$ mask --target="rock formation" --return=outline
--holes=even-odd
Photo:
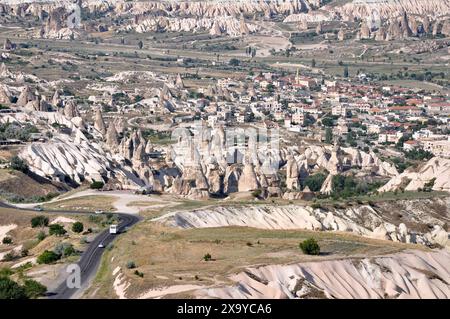
[[[178,72],[175,83],[176,87],[180,89],[184,89],[184,83],[182,79],[180,74]]]
[[[242,172],[242,173],[239,178],[238,184],[238,188],[239,192],[244,192],[251,191],[255,190],[259,188],[259,184],[257,178],[254,168],[253,164],[249,162],[245,162]]]
[[[270,265],[259,267],[252,267],[230,277],[234,284],[222,286],[198,289],[195,294],[197,298],[232,299],[289,299],[310,298],[353,299],[444,299],[450,298],[449,285],[450,276],[446,266],[450,261],[450,254],[445,251],[438,251],[428,252],[417,250],[412,250],[383,256],[371,258],[357,258],[309,262],[285,265]]]
[[[322,22],[319,22],[316,28],[316,34],[320,35],[321,33],[322,35],[323,29]]]
[[[393,177],[390,181],[378,190],[382,192],[400,190],[403,188],[405,190],[416,191],[419,189],[423,189],[426,183],[432,182],[432,189],[438,191],[450,191],[450,179],[447,177],[450,176],[450,160],[448,159],[435,157],[431,159],[416,171],[410,169],[403,172],[403,173]]]
[[[114,123],[110,123],[106,134],[106,143],[110,149],[111,150],[114,152],[116,151],[119,145],[119,137],[115,126]]]
[[[8,51],[16,49],[16,44],[13,43],[9,40],[11,39],[6,38],[4,42],[3,50]]]
[[[103,135],[107,134],[106,133],[106,126],[104,121],[103,118],[101,110],[98,108],[95,113],[94,128]]]
[[[371,34],[370,31],[369,27],[368,27],[367,23],[363,22],[361,25],[360,32],[360,39],[369,39]]]
[[[287,160],[286,169],[286,187],[291,190],[300,188],[299,187],[299,168],[297,164],[297,163],[292,155],[289,155]]]
[[[0,84],[0,103],[3,104],[9,104],[11,101],[11,94],[7,86]]]
[[[69,100],[65,105],[63,111],[64,115],[68,118],[71,119],[75,117],[80,117],[80,113],[77,106],[75,101],[73,100]]]
[[[385,27],[381,26],[377,32],[376,31],[375,40],[378,41],[385,41],[386,39],[386,31]]]
[[[16,104],[21,107],[25,107],[28,103],[36,100],[36,97],[28,86],[25,86],[22,90],[20,94]]]
[[[344,41],[345,39],[345,32],[344,28],[341,27],[339,31],[337,36],[339,41]]]

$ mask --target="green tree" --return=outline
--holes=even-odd
[[[309,186],[308,187],[311,191],[316,192],[320,190],[324,181],[325,181],[326,177],[327,176],[323,173],[315,173],[317,174],[309,175],[305,180],[305,186]]]
[[[240,60],[235,58],[233,58],[229,60],[229,65],[234,66],[239,66],[240,64]]]
[[[24,281],[23,289],[24,288],[26,296],[31,299],[34,299],[45,295],[47,291],[46,287],[40,283],[36,281],[31,279],[28,279]]]
[[[348,146],[356,147],[357,145],[356,141],[355,140],[354,133],[350,131],[347,135],[346,140],[346,142],[350,145]]]
[[[10,166],[11,168],[12,169],[23,172],[23,173],[27,173],[29,169],[28,164],[18,156],[15,156],[11,158]]]
[[[314,69],[316,66],[316,60],[314,59],[312,59],[311,64],[311,65]]]
[[[54,224],[49,226],[49,234],[52,235],[61,236],[67,233],[66,232],[66,231],[62,225],[58,224]]]
[[[37,262],[40,264],[50,264],[55,262],[60,259],[60,256],[54,252],[52,251],[45,250],[39,257],[38,255]]]
[[[90,188],[93,189],[99,189],[103,188],[104,184],[103,182],[99,181],[94,181],[90,184]]]
[[[31,224],[32,228],[40,227],[44,227],[48,226],[49,222],[49,221],[48,217],[41,215],[39,216],[33,217],[31,220]]]
[[[319,255],[320,253],[320,247],[316,240],[314,238],[310,238],[300,243],[299,246],[303,253],[309,255]]]
[[[7,277],[1,277],[0,280],[0,299],[27,299],[27,296],[24,288],[9,278]]]
[[[142,41],[139,41],[138,44],[138,48],[141,50],[142,49],[144,45]]]
[[[328,127],[325,132],[325,142],[328,144],[332,144],[333,140],[333,134],[331,128]]]
[[[77,254],[75,249],[71,243],[63,242],[64,243],[60,243],[54,248],[53,252],[62,258]]]
[[[81,233],[84,229],[84,227],[83,223],[79,222],[75,222],[72,226],[72,231],[77,233]]]
[[[334,122],[333,118],[329,117],[325,117],[321,119],[321,123],[325,126],[331,127],[334,126]]]
[[[11,237],[7,236],[5,236],[2,241],[3,244],[8,245],[12,244],[13,241]]]

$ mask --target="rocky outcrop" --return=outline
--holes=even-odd
[[[16,106],[24,107],[30,102],[36,101],[36,97],[28,86],[25,86],[22,90],[16,103],[18,105]]]
[[[176,87],[180,89],[184,89],[185,88],[183,80],[180,74],[178,72],[175,83]]]
[[[431,189],[438,191],[450,191],[450,161],[449,159],[434,157],[424,164],[416,171],[413,169],[409,169],[401,174],[394,177],[386,184],[378,190],[382,192],[393,191],[404,189],[405,190],[416,191],[425,187],[428,182],[430,185]]]
[[[14,75],[7,67],[5,64],[6,63],[2,63],[0,67],[0,78],[12,78]]]
[[[242,173],[239,178],[238,184],[238,188],[239,192],[244,192],[251,191],[255,190],[259,188],[259,185],[257,177],[254,169],[254,165],[252,163],[248,162],[243,166]]]
[[[254,33],[260,29],[257,25],[246,23],[245,20],[240,19],[230,16],[222,16],[215,18],[208,18],[204,17],[198,18],[172,17],[150,17],[140,21],[139,24],[127,26],[125,29],[130,31],[132,29],[139,33],[154,32],[191,32],[208,31],[213,35],[224,35],[239,36],[245,34]]]
[[[3,50],[8,51],[10,51],[16,49],[16,44],[11,42],[10,39],[6,38],[4,42],[3,49]]]
[[[450,203],[443,199],[435,199],[421,205],[415,205],[415,201],[399,201],[395,203],[388,202],[381,204],[376,209],[369,205],[354,206],[340,209],[332,208],[324,208],[314,209],[308,206],[294,205],[283,205],[279,206],[265,205],[243,206],[232,206],[216,207],[191,211],[181,211],[163,216],[154,220],[170,226],[184,228],[198,228],[236,226],[251,227],[265,229],[302,229],[320,231],[334,231],[349,232],[365,237],[398,242],[413,243],[425,245],[439,245],[444,247],[449,244],[444,228],[449,218],[448,214],[441,215],[441,210],[449,207]],[[395,214],[402,214],[402,221],[398,220],[394,225]],[[426,225],[434,225],[433,229],[429,232]]]
[[[11,94],[7,86],[0,84],[0,103],[7,104],[9,104],[11,101]]]
[[[292,155],[289,155],[287,159],[286,168],[286,185],[287,189],[293,190],[299,188],[299,168],[297,163]]]
[[[73,100],[69,100],[65,105],[63,110],[63,114],[68,118],[71,119],[76,117],[80,117],[80,113],[77,105],[75,101]]]
[[[377,257],[367,258],[358,258],[309,262],[286,265],[273,265],[248,268],[244,271],[229,277],[236,284],[232,286],[205,288],[195,292],[196,298],[245,299],[326,298],[341,299],[445,299],[450,298],[450,272],[446,266],[450,263],[450,253],[443,251],[431,251],[409,250],[404,252]]]
[[[322,22],[319,22],[316,27],[316,30],[315,31],[317,35],[318,35],[322,34],[323,30]]]
[[[56,108],[62,107],[63,103],[62,98],[61,100],[60,94],[58,90],[56,90],[52,98],[52,105]]]
[[[346,36],[344,28],[341,27],[339,31],[337,36],[339,41],[344,41]]]
[[[386,31],[385,27],[381,26],[377,32],[376,31],[375,40],[378,41],[385,41],[386,39]]]
[[[361,25],[359,35],[360,40],[369,39],[371,36],[370,28],[368,26],[366,22],[363,22]]]
[[[107,134],[106,133],[106,127],[105,123],[103,119],[102,113],[100,109],[97,109],[95,115],[94,123],[94,127],[97,131],[103,135]]]
[[[220,25],[218,21],[214,21],[214,22],[210,30],[210,35],[217,36],[221,36],[223,32]]]

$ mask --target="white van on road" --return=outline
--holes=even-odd
[[[109,232],[111,234],[117,234],[118,232],[118,225],[112,224],[114,225],[110,225]]]

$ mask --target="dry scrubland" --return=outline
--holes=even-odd
[[[223,227],[219,228],[180,230],[166,227],[146,220],[132,229],[117,240],[111,250],[107,250],[93,285],[85,296],[87,298],[117,298],[113,287],[114,279],[113,272],[118,266],[125,275],[125,280],[131,283],[127,291],[127,297],[137,297],[151,289],[176,285],[198,285],[205,286],[230,284],[229,275],[242,271],[246,267],[309,261],[316,261],[339,258],[381,255],[401,251],[407,248],[426,249],[415,245],[410,245],[367,239],[342,233],[315,232],[299,230],[265,230],[243,227]],[[320,256],[305,256],[298,247],[299,243],[312,236],[318,240],[322,252]],[[204,261],[203,256],[207,253],[211,254],[213,261]],[[166,297],[189,297],[188,293],[170,295]],[[131,261],[136,264],[136,269],[127,269],[127,264]],[[137,277],[135,270],[144,273],[144,278]]]
[[[36,279],[49,287],[56,284],[55,280],[57,277],[61,267],[64,263],[76,261],[79,257],[78,255],[63,258],[54,264],[50,265],[39,265],[35,264],[36,258],[46,250],[52,251],[57,245],[62,242],[72,244],[75,249],[80,252],[87,248],[87,244],[82,240],[85,238],[89,241],[101,231],[106,226],[101,222],[103,217],[98,220],[93,220],[87,215],[81,215],[73,214],[69,216],[63,216],[57,213],[20,211],[20,210],[5,208],[0,208],[0,226],[17,225],[14,229],[10,230],[6,235],[12,238],[13,242],[11,245],[0,244],[0,253],[2,256],[13,250],[16,256],[15,260],[9,261],[0,261],[0,268],[16,268],[20,265],[26,266],[13,276],[25,275]],[[48,227],[31,228],[31,221],[33,217],[41,215],[48,216],[50,224],[54,222],[64,226],[67,233],[63,236],[48,235]],[[76,233],[72,231],[72,222],[79,221],[83,223],[85,232],[89,227],[93,232],[87,235]],[[43,240],[39,240],[38,236],[40,232],[44,232],[46,236]],[[21,251],[28,250],[27,256],[21,256]]]

